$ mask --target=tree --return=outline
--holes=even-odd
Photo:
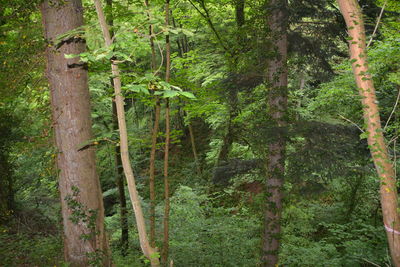
[[[369,69],[367,59],[366,40],[365,31],[361,9],[356,0],[337,0],[348,29],[350,56],[354,75],[361,99],[362,103],[364,120],[366,127],[366,135],[371,155],[377,172],[380,179],[380,188],[381,204],[383,215],[383,221],[387,236],[392,260],[395,266],[400,266],[400,224],[398,210],[398,201],[395,172],[388,153],[388,149],[385,142],[381,125],[379,110],[376,97],[374,84]]]
[[[164,163],[164,198],[165,204],[164,208],[163,229],[164,234],[163,239],[163,244],[161,256],[161,260],[164,266],[168,266],[167,262],[169,253],[169,228],[170,206],[170,194],[168,174],[169,162],[170,133],[170,108],[169,101],[170,100],[166,99],[165,118],[165,140]],[[166,65],[165,82],[168,83],[170,82],[171,70],[171,50],[170,37],[168,33],[166,36]],[[169,28],[170,4],[170,0],[165,0],[165,26]]]
[[[90,101],[88,86],[88,78],[86,66],[77,59],[65,57],[69,54],[79,54],[85,51],[85,41],[81,35],[83,23],[83,8],[80,0],[73,0],[65,1],[59,0],[53,1],[45,0],[41,6],[45,36],[48,42],[47,52],[47,76],[50,86],[53,123],[55,134],[55,140],[58,151],[57,156],[57,165],[60,170],[59,183],[64,231],[64,246],[65,260],[73,266],[86,266],[94,261],[99,262],[104,266],[110,266],[109,250],[104,227],[104,212],[101,188],[96,170],[95,157],[95,152],[93,148],[80,149],[81,145],[92,138],[91,128]],[[74,30],[74,34],[68,33]]]
[[[285,159],[286,143],[285,128],[287,125],[286,113],[287,109],[287,88],[288,82],[287,57],[287,0],[273,0],[268,2],[267,6],[268,14],[268,24],[270,32],[270,39],[273,56],[269,60],[267,67],[266,81],[268,90],[268,116],[271,121],[274,128],[274,134],[268,144],[267,159],[265,164],[267,173],[266,180],[266,191],[267,195],[264,226],[264,238],[262,260],[264,266],[277,266],[279,260],[278,256],[281,234],[281,219],[283,192],[282,193],[285,173]]]
[[[111,65],[112,70],[115,95],[115,100],[117,111],[118,125],[120,137],[121,157],[122,164],[127,182],[132,205],[134,210],[138,231],[140,241],[140,245],[145,256],[150,260],[151,266],[159,266],[159,260],[156,254],[156,249],[150,245],[147,235],[146,225],[138,194],[134,175],[129,158],[129,148],[124,106],[124,99],[122,92],[121,82],[119,68],[116,62],[113,59]],[[106,47],[108,48],[112,45],[112,41],[100,0],[94,0],[98,17]]]
[[[128,247],[129,235],[127,212],[125,192],[124,183],[123,169],[121,159],[121,155],[120,148],[117,144],[115,147],[115,158],[114,156],[115,164],[115,169],[116,183],[118,190],[119,201],[120,205],[121,233],[121,251],[123,255],[126,255]],[[114,131],[118,131],[118,118],[116,105],[114,101],[112,101],[112,126]],[[107,7],[109,10],[109,15],[107,18],[107,23],[112,27],[114,23],[113,10],[112,12],[113,4],[113,0],[107,0],[106,3]],[[113,30],[111,28],[110,35],[115,38]],[[113,87],[113,81],[114,80],[110,79],[111,86]]]

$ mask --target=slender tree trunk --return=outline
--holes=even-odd
[[[189,132],[191,143],[192,151],[195,161],[197,173],[198,174],[200,175],[201,173],[201,168],[200,163],[197,152],[195,140],[194,133],[191,121],[188,126],[189,130]]]
[[[14,209],[14,191],[13,184],[14,186],[14,181],[7,153],[7,148],[2,147],[2,144],[0,144],[0,159],[0,217],[0,223],[3,223],[8,220]],[[11,129],[7,129],[8,132]]]
[[[238,27],[242,27],[245,23],[245,15],[244,11],[245,5],[245,0],[235,0],[235,6],[236,18],[236,22],[238,26]]]
[[[115,148],[115,171],[116,183],[119,195],[120,211],[121,236],[120,240],[121,250],[122,255],[126,256],[129,244],[129,232],[127,215],[126,200],[124,185],[124,181],[122,164],[121,159],[120,147],[116,145]],[[112,127],[114,131],[118,131],[118,120],[116,104],[112,100],[112,115],[113,121]],[[114,23],[113,18],[112,8],[113,0],[106,0],[106,4],[109,10],[109,15],[107,18],[107,23],[112,27]],[[114,37],[114,32],[111,28],[110,33],[111,37]],[[113,80],[111,79],[110,84],[114,88]]]
[[[124,179],[124,173],[122,165],[120,148],[117,144],[115,147],[115,161],[116,183],[119,195],[120,211],[121,236],[120,240],[121,246],[121,251],[122,255],[126,256],[128,251],[129,243],[129,234],[128,219],[126,198],[125,194]],[[113,110],[113,130],[118,132],[118,124],[117,111],[116,106],[114,100],[112,104]]]
[[[166,108],[165,112],[166,128],[166,135],[164,157],[164,198],[165,202],[163,223],[164,229],[164,234],[161,261],[165,267],[169,263],[167,263],[169,251],[169,215],[170,211],[169,188],[168,172],[169,156],[170,134],[170,111],[169,102],[166,98]],[[171,60],[171,48],[169,34],[166,37],[166,73],[165,80],[168,84],[170,82]],[[165,23],[166,27],[169,27],[169,0],[166,0],[165,5]]]
[[[216,164],[218,166],[222,162],[228,160],[229,152],[234,141],[236,124],[235,126],[234,119],[239,115],[238,106],[238,92],[237,83],[235,79],[231,85],[227,93],[229,118],[227,124],[226,133],[223,138],[223,142],[220,150],[218,156]],[[244,39],[243,36],[243,32],[242,28],[245,23],[245,16],[244,12],[245,0],[234,0],[235,5],[235,9],[237,29],[237,43],[238,47],[242,48]],[[240,52],[240,48],[235,51],[233,66],[234,77],[236,77],[237,67],[237,56]]]
[[[346,22],[350,39],[349,43],[350,49],[350,56],[356,82],[361,98],[363,109],[364,119],[366,127],[367,139],[371,154],[373,160],[380,180],[380,192],[384,226],[386,230],[387,237],[392,259],[395,266],[400,266],[400,227],[398,209],[398,201],[395,172],[389,156],[387,147],[384,139],[373,81],[369,71],[367,60],[366,41],[365,31],[361,9],[356,0],[338,0],[339,7]]]
[[[130,163],[128,147],[128,140],[124,106],[124,98],[122,94],[121,87],[120,72],[117,64],[113,61],[111,65],[114,85],[115,93],[115,101],[117,109],[119,130],[120,134],[121,159],[126,179],[127,179],[128,188],[131,200],[135,215],[137,226],[140,243],[140,245],[145,256],[150,260],[151,266],[159,266],[159,261],[158,257],[155,257],[156,249],[150,246],[147,235],[145,221],[140,202],[140,199],[137,191],[134,174]],[[106,46],[109,47],[112,43],[111,37],[109,31],[102,8],[100,0],[94,0],[95,5]]]
[[[110,266],[109,248],[104,227],[104,212],[102,194],[95,164],[95,152],[93,148],[78,150],[79,145],[92,139],[90,107],[90,102],[87,71],[77,58],[71,59],[66,59],[65,54],[79,54],[85,51],[85,40],[75,36],[68,37],[55,44],[56,38],[60,35],[83,26],[83,8],[80,0],[45,0],[41,7],[45,36],[49,43],[47,50],[47,74],[50,86],[53,122],[56,144],[58,149],[57,164],[60,170],[59,177],[59,184],[64,230],[64,248],[65,260],[73,266],[88,266],[89,262],[100,259],[103,266]],[[91,219],[95,221],[95,227],[88,223]]]
[[[150,42],[151,52],[151,68],[153,72],[155,71],[157,67],[156,56],[154,41],[154,28],[153,24],[150,24],[149,27]],[[144,1],[145,7],[149,9],[150,5],[148,0],[146,0]],[[149,10],[147,13],[147,16],[150,21],[151,19],[151,15]]]
[[[227,94],[229,115],[227,128],[226,133],[223,138],[223,143],[218,155],[217,161],[217,165],[224,161],[227,161],[231,147],[234,141],[236,125],[235,126],[234,119],[239,115],[238,104],[238,90],[235,83],[231,83],[231,88],[229,88]]]
[[[150,156],[150,171],[149,169],[150,174],[149,178],[150,198],[150,242],[152,247],[155,247],[155,210],[156,206],[155,191],[155,162],[156,154],[157,138],[159,130],[160,112],[161,108],[159,99],[157,97],[156,101],[155,112],[155,117],[154,124],[152,132],[152,144]]]
[[[267,195],[266,204],[264,232],[263,257],[262,258],[263,266],[277,266],[279,261],[278,255],[279,251],[281,235],[281,217],[283,193],[283,187],[285,172],[285,162],[286,138],[284,129],[287,125],[286,113],[287,107],[287,44],[287,0],[270,0],[267,7],[268,13],[268,22],[271,36],[270,38],[271,46],[275,54],[268,62],[267,79],[267,85],[269,90],[268,99],[269,117],[271,121],[271,125],[276,128],[274,136],[270,136],[271,140],[268,146],[268,158],[266,162],[267,177],[266,180],[266,191]]]
[[[170,202],[169,195],[170,195],[169,191],[168,168],[169,153],[170,135],[170,111],[169,102],[167,98],[166,103],[166,112],[165,116],[166,120],[166,138],[165,142],[164,165],[164,198],[165,202],[164,213],[164,218],[163,222],[164,232],[163,244],[162,251],[161,260],[164,266],[167,266],[167,263],[169,251],[169,224]]]
[[[156,198],[155,193],[155,163],[157,142],[157,138],[159,130],[160,113],[161,109],[160,102],[159,98],[156,95],[155,114],[154,125],[152,131],[152,145],[150,154],[149,179],[150,201],[150,243],[152,247],[155,247],[155,235],[156,231],[155,218]],[[156,55],[154,41],[154,34],[153,27],[152,23],[149,27],[150,42],[151,52],[151,68],[154,74],[157,68],[156,63]],[[149,8],[149,1],[145,0],[145,4],[146,8]],[[151,18],[149,10],[147,16],[150,22]]]

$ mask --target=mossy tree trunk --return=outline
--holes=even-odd
[[[271,127],[274,127],[274,133],[270,138],[267,150],[267,159],[265,162],[266,172],[266,202],[264,224],[264,235],[262,260],[263,266],[274,267],[278,265],[279,259],[278,255],[279,251],[281,236],[281,217],[283,197],[283,186],[285,174],[285,166],[286,140],[285,129],[287,126],[287,88],[288,82],[287,57],[287,0],[269,0],[266,4],[268,23],[270,34],[269,41],[273,54],[269,60],[267,68],[266,85],[268,90],[268,116],[271,123]]]

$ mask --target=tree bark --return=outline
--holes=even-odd
[[[120,147],[117,145],[114,147],[115,151],[115,175],[116,183],[118,191],[120,207],[120,215],[121,235],[120,242],[122,255],[126,257],[129,244],[129,232],[127,214],[126,199],[124,185],[123,169],[122,167]],[[112,117],[113,119],[112,124],[114,132],[118,131],[118,119],[116,105],[114,101],[112,101]],[[107,18],[107,23],[112,27],[114,22],[112,10],[113,0],[106,0],[106,4],[109,10],[109,14]],[[114,31],[110,28],[110,36],[114,38]],[[110,79],[111,86],[114,88],[113,80]]]
[[[199,176],[201,173],[201,167],[199,159],[197,152],[195,140],[194,133],[192,125],[192,121],[191,123],[190,121],[188,126],[191,143],[192,151],[195,161],[197,173]]]
[[[121,248],[121,252],[123,256],[127,255],[129,244],[129,234],[128,219],[126,198],[125,194],[124,179],[124,173],[122,165],[120,148],[117,144],[115,147],[115,161],[116,183],[118,191],[119,196],[120,210],[120,215],[121,235],[120,240]],[[113,130],[118,132],[118,122],[116,106],[114,100],[112,104],[113,110]]]
[[[168,265],[169,243],[169,216],[170,210],[169,187],[168,173],[169,161],[169,156],[170,134],[170,108],[168,99],[166,99],[165,119],[166,121],[166,135],[164,157],[164,197],[165,205],[164,209],[163,230],[164,230],[163,243],[161,258],[161,261],[165,267]],[[165,80],[168,84],[170,82],[171,64],[171,48],[169,34],[166,34],[166,71]],[[169,5],[170,1],[166,0],[165,5],[165,26],[169,28]]]
[[[155,242],[156,228],[155,221],[156,223],[155,214],[156,203],[155,188],[155,164],[157,145],[157,138],[159,130],[160,113],[161,109],[159,97],[156,96],[155,112],[154,125],[152,131],[152,143],[150,155],[149,178],[150,202],[150,243],[152,247],[156,246]],[[153,27],[152,23],[149,27],[150,42],[151,54],[151,70],[155,73],[157,67],[156,64],[156,55],[154,41],[154,34]],[[145,3],[146,8],[149,8],[149,1],[145,0],[144,5]],[[149,21],[151,20],[151,16],[148,10],[147,15]]]
[[[146,258],[150,259],[151,266],[155,267],[159,265],[159,260],[156,256],[156,249],[150,245],[148,240],[145,221],[140,202],[140,199],[137,191],[135,179],[132,168],[130,163],[127,130],[124,107],[124,99],[122,92],[120,74],[118,66],[113,60],[111,65],[115,92],[115,101],[117,109],[119,131],[120,135],[121,158],[125,176],[127,180],[128,188],[136,220],[141,248]],[[109,47],[112,43],[111,37],[109,31],[101,4],[100,0],[94,0],[95,5],[106,46]]]
[[[57,43],[56,38],[60,35],[83,26],[83,8],[80,0],[45,0],[41,7],[45,36],[49,43],[47,50],[47,75],[50,87],[53,124],[55,132],[55,138],[58,151],[57,160],[57,165],[60,171],[59,176],[59,185],[64,231],[64,252],[65,260],[73,266],[88,266],[92,261],[100,262],[104,266],[110,266],[110,255],[104,225],[104,212],[101,188],[96,170],[95,153],[93,147],[78,151],[79,145],[92,139],[91,125],[90,102],[87,71],[84,65],[82,66],[78,59],[65,59],[66,54],[79,54],[85,51],[85,40],[76,36],[66,37]],[[94,225],[89,224],[90,220],[94,220]]]
[[[156,206],[155,191],[155,163],[156,153],[157,139],[159,128],[160,112],[161,108],[159,99],[157,97],[155,108],[155,117],[154,124],[152,132],[152,144],[150,156],[150,166],[149,170],[150,174],[149,177],[150,199],[150,242],[152,247],[155,247],[155,210]]]
[[[395,172],[388,153],[383,134],[373,81],[369,71],[367,60],[366,40],[364,24],[360,6],[356,0],[338,0],[339,7],[346,22],[350,39],[349,44],[351,61],[354,75],[361,99],[363,108],[363,114],[366,127],[367,139],[371,155],[380,180],[380,192],[383,217],[383,222],[386,232],[392,260],[395,266],[400,266],[400,227],[398,209],[398,201]]]
[[[271,126],[276,128],[275,134],[271,138],[268,148],[266,164],[266,191],[267,195],[266,204],[264,232],[263,251],[262,261],[264,266],[277,266],[279,261],[278,255],[279,251],[281,235],[281,217],[283,193],[283,187],[285,172],[285,164],[286,138],[284,129],[287,125],[286,110],[287,112],[287,86],[288,82],[287,57],[287,0],[272,0],[267,3],[268,19],[268,24],[270,32],[270,40],[274,55],[268,62],[267,76],[268,98],[269,118],[271,121]]]
[[[228,160],[229,152],[234,141],[236,124],[235,126],[234,119],[239,115],[238,104],[238,91],[237,84],[235,79],[230,86],[227,96],[228,102],[227,101],[229,116],[227,124],[226,133],[223,137],[223,142],[217,158],[216,166],[220,165],[220,163]],[[237,43],[238,47],[242,48],[244,39],[243,36],[243,32],[242,28],[245,23],[245,16],[244,12],[245,0],[234,0],[235,5],[235,9],[237,29]],[[234,75],[236,78],[237,66],[237,56],[241,49],[237,49],[234,54],[233,60],[234,60],[233,66],[234,68]]]

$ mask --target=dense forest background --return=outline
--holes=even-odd
[[[288,73],[286,124],[283,128],[272,119],[266,80],[267,61],[274,57],[273,33],[268,26],[267,0],[170,0],[168,25],[165,24],[165,1],[106,0],[103,5],[114,43],[106,47],[93,1],[83,0],[84,26],[59,37],[59,41],[73,36],[85,39],[86,52],[66,58],[78,58],[88,71],[93,138],[80,145],[79,150],[95,149],[97,170],[103,194],[106,230],[115,266],[146,266],[150,263],[142,254],[135,218],[121,167],[117,123],[110,60],[118,60],[128,133],[129,153],[148,230],[154,226],[153,241],[156,247],[164,248],[165,188],[165,152],[168,151],[169,211],[168,265],[172,261],[174,266],[261,266],[266,192],[265,188],[266,166],[264,159],[278,131],[285,136],[286,149],[279,259],[281,266],[392,266],[382,215],[379,191],[379,180],[368,148],[361,104],[349,59],[347,27],[335,0],[289,0],[287,9]],[[68,266],[63,257],[63,228],[56,161],[58,153],[55,143],[49,88],[46,72],[46,49],[49,45],[44,36],[39,1],[0,0],[0,266]],[[397,144],[400,126],[399,106],[400,87],[400,4],[397,0],[360,0],[367,36],[369,66],[376,90],[385,139],[396,172],[400,163]],[[170,49],[170,78],[165,82],[166,65]],[[151,169],[154,169],[154,191],[150,187]],[[154,140],[152,136],[157,119],[160,123]],[[95,258],[89,265],[102,265]],[[170,138],[169,148],[165,149],[166,137]],[[166,47],[166,36],[171,48]]]

